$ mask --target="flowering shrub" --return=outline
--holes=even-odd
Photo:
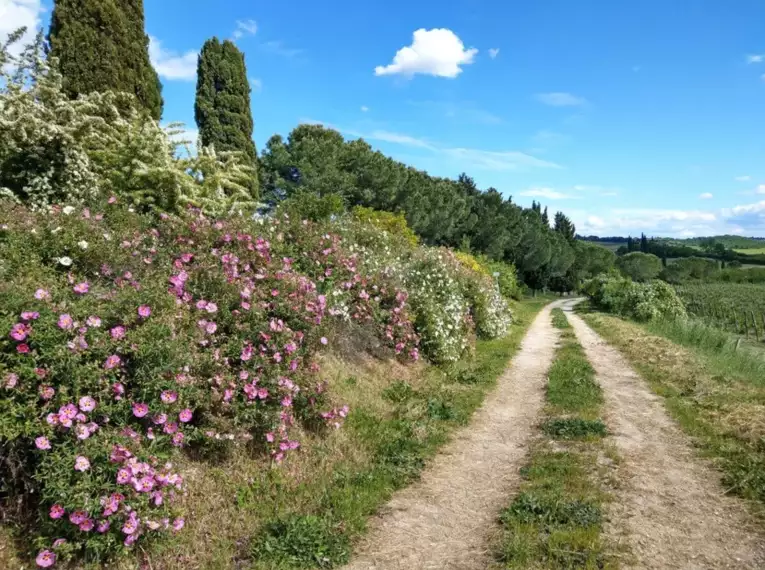
[[[588,295],[592,302],[601,309],[633,318],[640,321],[647,321],[659,318],[674,318],[686,316],[686,310],[681,300],[674,289],[665,282],[656,280],[645,283],[638,283],[618,275],[610,274],[604,274],[587,281],[583,286],[583,292]]]
[[[195,209],[179,217],[136,213],[113,197],[87,207],[66,205],[39,212],[5,202],[0,210],[0,473],[4,511],[34,527],[38,565],[46,567],[77,554],[99,561],[144,539],[182,531],[186,521],[175,499],[186,490],[184,476],[173,466],[184,447],[205,454],[229,452],[234,446],[269,455],[276,465],[300,448],[296,427],[339,428],[350,410],[340,402],[333,402],[322,379],[316,354],[325,348],[339,323],[350,322],[368,328],[403,361],[419,360],[421,348],[435,362],[453,362],[467,350],[474,330],[484,336],[502,335],[508,322],[505,303],[487,276],[464,269],[448,250],[415,247],[404,237],[347,217],[337,222],[315,223],[283,217],[250,221],[238,216],[214,220]]]
[[[293,269],[293,260],[282,255],[284,237],[275,221],[264,237],[246,233],[241,219],[214,222],[198,214],[181,219],[167,218],[154,225],[150,218],[127,212],[117,204],[108,205],[104,213],[92,214],[88,209],[57,208],[49,215],[5,206],[0,223],[0,276],[0,402],[0,478],[11,501],[36,499],[26,507],[39,509],[36,522],[41,565],[79,551],[98,559],[136,542],[141,537],[182,530],[184,515],[175,511],[173,499],[184,490],[183,476],[174,470],[172,459],[183,446],[220,450],[221,446],[246,444],[265,451],[278,463],[301,444],[291,435],[297,423],[338,427],[349,410],[329,402],[314,354],[326,345],[327,302],[314,281]]]

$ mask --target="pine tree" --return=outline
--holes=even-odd
[[[159,77],[150,62],[148,50],[149,39],[144,30],[144,20],[143,0],[55,0],[49,33],[50,55],[58,59],[60,71],[63,77],[63,88],[69,97],[74,98],[81,94],[111,90],[135,95],[139,103],[155,119],[160,120],[163,104]]]
[[[195,110],[195,119],[200,131],[201,142],[205,146],[214,146],[217,151],[236,151],[244,153],[255,168],[257,162],[257,155],[255,145],[252,138],[253,126],[250,104],[250,88],[247,76],[244,55],[233,42],[226,40],[222,43],[214,37],[205,42],[199,57]]]
[[[545,207],[542,215],[542,219],[543,223],[547,226],[549,226],[549,222],[548,209],[549,208]]]
[[[630,235],[627,240],[627,249],[628,253],[635,251],[634,242],[633,238]]]
[[[641,235],[640,247],[640,251],[644,253],[649,253],[648,241],[647,238],[643,232]]]
[[[561,212],[557,212],[554,219],[554,227],[555,231],[561,234],[571,243],[575,242],[576,234],[576,230],[575,226],[567,216]]]

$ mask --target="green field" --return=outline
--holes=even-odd
[[[746,330],[753,329],[753,318],[759,328],[765,327],[765,285],[742,283],[700,283],[696,284],[684,284],[675,288],[685,304],[689,313],[707,319],[724,328],[729,328],[743,331],[745,319],[750,325]]]
[[[765,247],[758,247],[756,248],[740,248],[733,250],[738,253],[748,255],[765,254]]]

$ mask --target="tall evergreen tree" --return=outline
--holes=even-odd
[[[545,225],[548,226],[549,226],[549,221],[548,210],[547,205],[544,209],[542,216],[542,220]]]
[[[195,119],[200,131],[201,143],[206,146],[214,146],[217,151],[236,151],[244,153],[251,160],[251,164],[256,168],[257,156],[255,145],[252,138],[253,126],[250,104],[250,95],[251,89],[248,81],[244,55],[233,42],[227,40],[220,42],[216,36],[204,42],[198,61],[198,71],[195,110]]]
[[[572,222],[563,212],[557,212],[554,219],[554,229],[565,237],[569,243],[575,242],[576,230],[575,226]]]
[[[145,32],[143,0],[55,0],[49,33],[50,54],[58,59],[65,92],[74,99],[81,93],[111,90],[133,94],[154,119],[160,120],[163,104],[160,79],[150,63],[148,48],[149,39]]]
[[[647,238],[643,232],[641,235],[640,247],[640,251],[644,253],[649,253],[649,249],[648,242]]]

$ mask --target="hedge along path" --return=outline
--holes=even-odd
[[[603,390],[606,404],[606,420],[623,461],[619,465],[617,475],[621,483],[610,506],[610,532],[613,540],[626,540],[636,559],[635,567],[649,569],[765,569],[765,537],[758,533],[753,519],[742,501],[725,495],[720,483],[720,474],[695,456],[688,439],[667,415],[660,399],[632,369],[618,351],[607,344],[578,316],[568,312],[569,320],[597,375],[597,379]]]
[[[420,481],[396,493],[382,514],[372,522],[369,536],[359,547],[357,556],[344,570],[484,570],[492,561],[490,542],[497,529],[497,519],[509,496],[520,484],[519,468],[523,466],[529,442],[542,407],[547,375],[560,332],[551,325],[550,310],[563,302],[557,301],[541,310],[531,325],[517,354],[495,388],[476,412],[470,425],[461,429],[424,472]]]

